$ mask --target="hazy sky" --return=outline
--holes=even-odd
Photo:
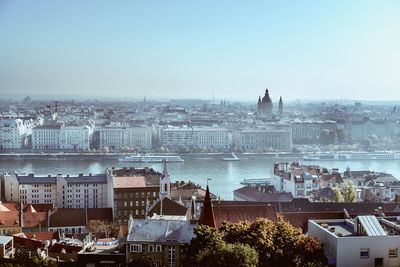
[[[135,97],[200,98],[211,98],[214,92],[215,99],[225,98],[230,99],[256,100],[268,86],[273,100],[277,100],[281,94],[284,99],[383,99],[400,100],[400,1],[366,1],[314,1],[220,1],[108,1],[0,0],[0,93],[17,94],[55,94],[109,95]]]

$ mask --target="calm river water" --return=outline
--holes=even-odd
[[[189,180],[199,184],[205,186],[208,178],[213,179],[209,182],[211,191],[223,199],[233,199],[233,190],[241,187],[240,183],[243,179],[250,178],[261,178],[270,176],[274,162],[289,162],[302,160],[293,158],[268,158],[242,159],[239,161],[225,161],[209,158],[185,158],[185,163],[172,163],[168,164],[168,171],[172,181],[183,180],[187,181]],[[34,173],[38,175],[56,174],[59,173],[63,174],[96,173],[104,173],[105,168],[110,167],[122,167],[126,166],[133,167],[142,167],[147,166],[153,168],[158,171],[162,171],[162,164],[145,164],[121,162],[117,160],[14,160],[0,160],[0,172],[7,172],[16,171],[19,173]],[[386,160],[379,161],[314,161],[302,162],[305,164],[317,164],[322,167],[333,168],[337,167],[342,173],[348,166],[353,170],[369,170],[389,172],[397,178],[400,178],[400,161]]]

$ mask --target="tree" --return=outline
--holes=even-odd
[[[353,185],[350,181],[348,181],[342,186],[341,190],[342,196],[343,194],[344,202],[354,202],[356,198],[356,192]]]
[[[353,185],[350,181],[347,181],[346,183],[338,187],[335,187],[333,190],[335,191],[336,197],[336,202],[354,202],[356,198],[356,193],[355,189]]]
[[[130,267],[155,267],[156,265],[154,261],[151,257],[144,255],[142,255],[138,254],[131,259],[127,266]]]
[[[19,266],[30,267],[53,267],[57,266],[56,262],[47,259],[38,254],[37,250],[33,251],[22,247],[18,247],[15,252],[14,258],[16,261],[16,266],[21,265]]]
[[[188,253],[188,266],[282,266],[293,267],[304,266],[307,264],[314,264],[314,266],[322,266],[326,265],[326,258],[324,254],[322,243],[319,240],[303,235],[300,230],[281,220],[274,222],[261,218],[252,223],[242,222],[233,224],[229,223],[225,223],[218,229],[213,228],[206,226],[200,226],[195,229],[195,237],[189,246]],[[241,255],[243,262],[233,257],[233,252]],[[254,249],[258,256],[257,262],[253,261],[255,253],[250,249]],[[234,264],[230,259],[235,259]]]
[[[101,237],[109,238],[110,237],[117,237],[119,232],[119,226],[108,222],[106,222],[99,220],[90,220],[86,226],[86,230],[91,233],[100,234],[101,234]]]
[[[258,263],[258,254],[255,249],[252,248],[248,245],[238,243],[236,244],[232,244],[221,242],[215,247],[206,249],[202,251],[199,254],[197,258],[198,266],[217,267],[229,267],[233,266],[242,267],[256,267]]]

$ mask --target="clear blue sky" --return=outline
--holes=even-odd
[[[211,98],[213,92],[216,99],[224,98],[231,99],[256,100],[268,86],[273,99],[277,100],[281,94],[284,99],[393,99],[400,100],[400,1],[350,1],[205,1],[82,1],[0,0],[0,92],[28,94],[110,95],[134,97],[158,97],[176,98],[190,97]]]

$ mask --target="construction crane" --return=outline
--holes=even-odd
[[[57,113],[59,107],[59,103],[60,102],[56,101],[55,100],[54,105],[47,105],[46,107],[50,109],[53,108],[54,108],[54,112]]]

